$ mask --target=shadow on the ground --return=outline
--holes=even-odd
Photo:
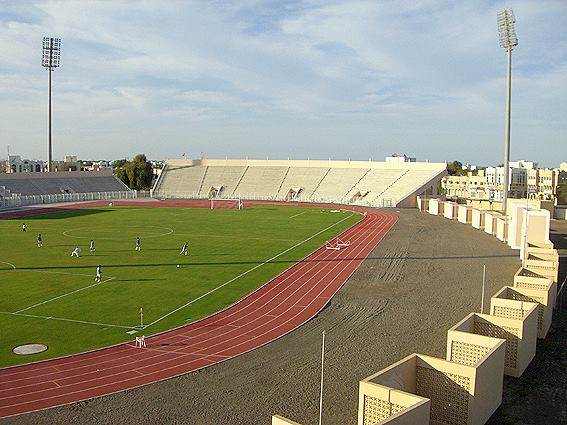
[[[414,257],[392,257],[388,256],[378,257],[346,257],[339,259],[307,259],[299,261],[305,263],[332,263],[340,261],[369,260],[398,260],[421,261],[437,261],[473,259],[515,258],[516,254],[477,256],[473,255],[469,256]],[[266,264],[292,264],[298,261],[290,258],[277,260],[267,261],[263,259],[258,260],[225,262],[198,262],[184,263],[177,261],[168,263],[120,264],[114,264],[108,263],[104,265],[107,267],[119,268],[126,267],[150,267],[175,266],[179,263],[182,267],[201,266],[221,266],[244,265],[254,266],[262,264],[266,261]],[[90,267],[85,265],[69,265],[63,266],[50,266],[22,267],[14,270],[38,270],[61,269],[84,269]],[[181,259],[186,258],[191,258],[191,254],[189,257],[181,257]]]
[[[16,211],[12,212],[7,212],[3,214],[0,214],[0,219],[5,218],[9,220],[25,222],[27,221],[38,220],[65,219],[70,218],[102,213],[107,213],[112,211],[111,209],[89,208],[77,208],[73,209],[70,207],[46,207],[46,208]],[[16,214],[17,212],[17,216],[13,216]]]

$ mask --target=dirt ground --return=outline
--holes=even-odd
[[[480,310],[483,264],[487,271],[486,300],[504,285],[509,284],[520,263],[518,253],[488,234],[465,225],[412,210],[400,210],[398,222],[321,314],[294,332],[268,345],[236,358],[194,373],[118,394],[3,420],[3,424],[271,424],[271,415],[279,414],[305,425],[315,425],[318,421],[321,332],[326,331],[325,380],[323,424],[328,425],[353,425],[357,423],[358,381],[413,352],[445,357],[446,330],[471,312]],[[556,322],[548,339],[539,342],[537,356],[521,379],[506,379],[503,404],[489,424],[543,424],[566,423],[567,383],[567,334],[564,316],[561,322]],[[555,230],[554,238],[567,246],[567,225]]]

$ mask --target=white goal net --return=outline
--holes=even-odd
[[[243,208],[242,200],[238,199],[226,199],[210,198],[210,209],[237,209],[239,210]]]

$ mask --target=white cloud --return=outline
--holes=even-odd
[[[118,157],[144,150],[149,156],[164,157],[186,150],[193,156],[207,150],[210,156],[226,154],[228,146],[235,155],[286,157],[293,151],[309,156],[381,157],[394,149],[434,160],[459,158],[465,162],[496,163],[500,160],[505,69],[505,52],[498,48],[495,13],[504,3],[436,1],[301,1],[276,3],[250,0],[245,2],[160,2],[147,0],[134,2],[80,1],[44,1],[17,3],[0,10],[0,35],[5,49],[0,57],[0,144],[15,145],[24,156],[39,157],[44,154],[46,75],[40,64],[41,37],[48,34],[63,37],[61,68],[53,72],[57,151],[62,155],[68,149],[85,157]],[[514,2],[520,45],[514,52],[514,152],[539,155],[534,160],[551,165],[566,148],[553,149],[554,156],[530,149],[536,129],[540,140],[558,142],[567,129],[562,113],[567,107],[564,78],[567,61],[564,31],[551,35],[548,27],[563,28],[567,22],[567,6],[561,0],[537,2]]]

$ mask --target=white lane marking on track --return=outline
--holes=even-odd
[[[299,216],[306,213],[304,212],[306,211],[299,213],[289,217],[289,219],[291,219]]]
[[[115,277],[111,277],[107,279],[87,286],[58,296],[47,300],[19,310],[15,312],[14,313],[14,314],[18,314],[38,306],[43,305],[56,300],[81,291],[100,285],[115,279]]]
[[[11,263],[2,261],[0,261],[1,264],[5,264],[11,266],[13,269],[17,269],[15,265]]]
[[[69,322],[85,324],[90,324],[100,326],[110,327],[121,328],[129,329],[136,328],[136,326],[130,326],[111,324],[95,322],[86,321],[49,316],[34,315],[14,312],[10,312],[0,311],[0,314],[8,315],[25,317],[42,319],[47,320],[52,320]]]
[[[240,274],[196,298],[173,310],[141,328],[145,329],[164,319],[180,310],[213,293],[227,285],[266,264],[304,243],[310,240],[346,220],[354,215],[353,213],[320,231],[319,231],[309,237],[265,261]]]

